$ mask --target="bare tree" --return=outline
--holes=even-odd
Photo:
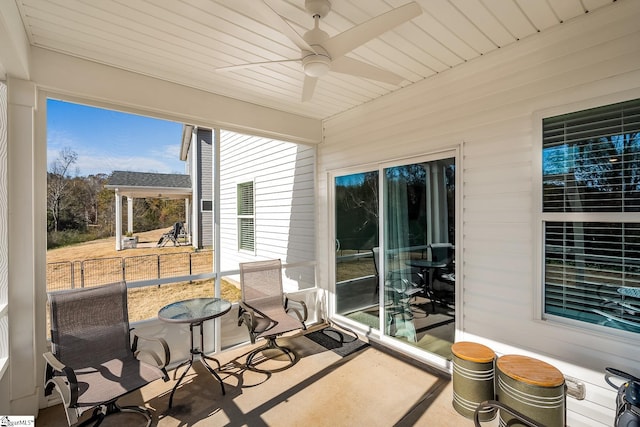
[[[61,213],[65,199],[67,187],[70,182],[70,169],[77,161],[78,156],[76,152],[65,146],[59,153],[58,157],[50,164],[48,176],[47,189],[48,210],[50,211],[53,223],[53,229],[57,233]]]

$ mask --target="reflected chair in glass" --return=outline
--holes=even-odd
[[[431,260],[434,262],[441,262],[447,265],[442,268],[438,268],[433,272],[433,276],[429,279],[431,282],[430,287],[434,297],[440,304],[447,305],[452,303],[455,295],[455,248],[453,244],[449,243],[433,243],[428,246],[431,253]]]
[[[266,344],[251,351],[248,355],[246,361],[247,368],[258,371],[269,371],[257,368],[253,361],[255,356],[267,350],[278,350],[289,358],[290,362],[286,367],[293,365],[297,361],[297,356],[294,351],[277,343],[276,338],[285,333],[300,330],[306,330],[305,322],[308,315],[306,304],[302,301],[293,300],[284,295],[282,281],[282,266],[281,259],[240,263],[241,300],[238,315],[238,326],[245,324],[248,329],[252,345],[259,337],[267,340]],[[298,308],[289,305],[294,303]],[[289,314],[293,313],[295,317]]]
[[[45,395],[50,395],[55,389],[61,396],[69,425],[76,424],[84,412],[93,410],[92,416],[80,425],[86,425],[90,423],[100,424],[105,416],[115,412],[126,411],[139,413],[147,418],[147,426],[151,425],[151,416],[147,408],[135,406],[118,406],[117,399],[162,377],[167,382],[168,376],[165,368],[170,360],[169,348],[163,339],[148,339],[135,334],[131,343],[131,333],[128,320],[126,284],[122,282],[96,287],[54,292],[49,294],[51,329],[51,351],[43,354],[46,361],[45,380]],[[143,350],[138,348],[139,339],[149,340],[153,345]]]
[[[602,303],[600,307],[592,309],[593,312],[605,318],[604,325],[608,325],[617,329],[628,330],[635,332],[640,331],[640,322],[639,318],[640,312],[640,287],[628,286],[616,287],[614,292],[602,290],[599,294]],[[602,289],[613,288],[609,286],[601,286]]]
[[[385,291],[385,311],[387,315],[388,326],[392,328],[396,321],[396,316],[400,316],[403,321],[413,319],[413,314],[411,304],[411,300],[423,292],[423,289],[411,280],[416,274],[412,268],[398,270],[392,270],[387,272],[383,283]],[[372,252],[376,276],[379,276],[379,267],[380,260],[379,247],[373,247]]]

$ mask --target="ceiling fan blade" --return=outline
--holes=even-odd
[[[234,65],[215,68],[215,71],[231,71],[239,69],[243,69],[256,67],[273,64],[279,63],[294,62],[300,61],[300,59],[286,59],[284,60],[278,60],[258,62],[253,63],[249,63]]]
[[[318,78],[305,75],[302,94],[302,102],[307,102],[312,98]]]
[[[341,57],[331,61],[331,71],[362,77],[395,85],[398,85],[403,82],[405,78],[389,71],[371,65],[349,57]]]
[[[398,26],[418,16],[423,12],[421,8],[416,2],[412,2],[375,17],[335,36],[326,41],[322,45],[333,59],[340,57],[365,43]]]
[[[276,28],[284,34],[288,38],[299,48],[302,50],[307,50],[316,53],[316,51],[305,41],[303,37],[296,32],[291,25],[265,0],[257,1],[253,3],[256,6],[263,12],[262,15],[266,19],[268,24]]]

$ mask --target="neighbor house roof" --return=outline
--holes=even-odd
[[[108,181],[104,188],[118,190],[119,194],[130,197],[139,198],[182,198],[191,196],[192,192],[191,179],[189,175],[181,174],[168,174],[124,171],[114,171]]]

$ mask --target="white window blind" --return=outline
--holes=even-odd
[[[543,217],[544,240],[544,310],[546,315],[558,316],[633,332],[640,332],[640,227],[639,221],[640,201],[640,99],[543,119]]]
[[[254,198],[254,182],[245,182],[237,185],[237,191],[238,239],[238,246],[239,250],[254,251],[255,247]]]

